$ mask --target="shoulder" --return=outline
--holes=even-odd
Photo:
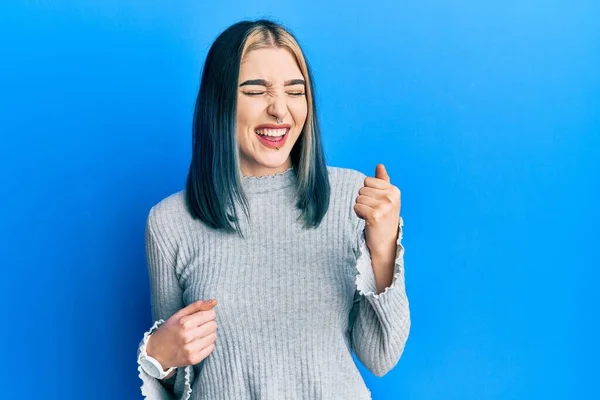
[[[161,243],[164,253],[170,257],[176,257],[180,248],[189,248],[197,243],[203,242],[203,227],[201,222],[194,219],[188,209],[184,189],[166,197],[151,207],[147,218],[146,229],[146,236],[147,240],[153,240]]]
[[[349,229],[350,235],[352,235],[361,223],[354,210],[355,201],[359,193],[359,191],[364,185],[364,180],[367,176],[363,173],[355,169],[329,166],[328,167],[331,189],[331,200],[330,205],[333,211],[333,214],[345,221]]]
[[[353,193],[361,188],[364,184],[364,180],[367,176],[363,173],[355,169],[333,166],[326,166],[329,173],[330,183],[333,193],[342,193],[346,191],[350,191]]]
[[[185,191],[181,190],[166,197],[151,207],[150,211],[149,211],[147,223],[150,228],[156,231],[166,230],[171,231],[176,229],[179,227],[184,227],[187,223],[191,223],[193,219],[186,206]]]

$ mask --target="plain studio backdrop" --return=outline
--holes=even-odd
[[[313,68],[328,164],[356,169],[373,176],[377,163],[385,163],[393,183],[402,190],[407,291],[412,311],[412,328],[404,354],[395,369],[380,379],[358,364],[375,399],[598,399],[598,321],[600,149],[600,3],[596,1],[336,1],[59,1],[2,1],[0,8],[0,262],[1,268],[0,399],[140,399],[135,352],[142,333],[151,326],[149,286],[144,253],[144,224],[150,206],[183,187],[191,152],[191,118],[202,65],[210,45],[222,29],[243,18],[272,17],[294,30]]]

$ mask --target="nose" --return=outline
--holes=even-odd
[[[277,119],[284,120],[288,113],[287,100],[285,93],[277,93],[272,96],[271,101],[268,107],[267,111],[269,114]]]

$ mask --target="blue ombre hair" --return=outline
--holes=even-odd
[[[204,66],[193,118],[192,156],[185,190],[187,206],[191,214],[211,227],[243,236],[238,220],[238,203],[242,208],[245,214],[249,218],[248,202],[242,188],[236,128],[236,114],[240,64],[247,53],[258,48],[285,48],[294,55],[305,80],[308,111],[304,127],[290,154],[293,166],[296,172],[298,200],[296,206],[300,209],[305,228],[317,227],[328,210],[330,197],[330,184],[322,144],[314,96],[314,84],[309,66],[297,41],[291,32],[279,24],[269,20],[262,19],[255,21],[241,21],[229,27],[216,38],[207,55]]]

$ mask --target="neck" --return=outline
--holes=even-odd
[[[290,187],[295,187],[297,184],[297,180],[296,171],[294,167],[290,165],[289,167],[283,170],[265,175],[249,175],[243,176],[241,181],[243,188],[246,193],[261,193],[274,191]]]
[[[285,171],[292,167],[292,163],[291,158],[288,158],[285,163],[279,166],[275,167],[269,167],[258,165],[253,166],[243,165],[243,163],[240,167],[241,173],[243,177],[252,177],[271,176]]]

